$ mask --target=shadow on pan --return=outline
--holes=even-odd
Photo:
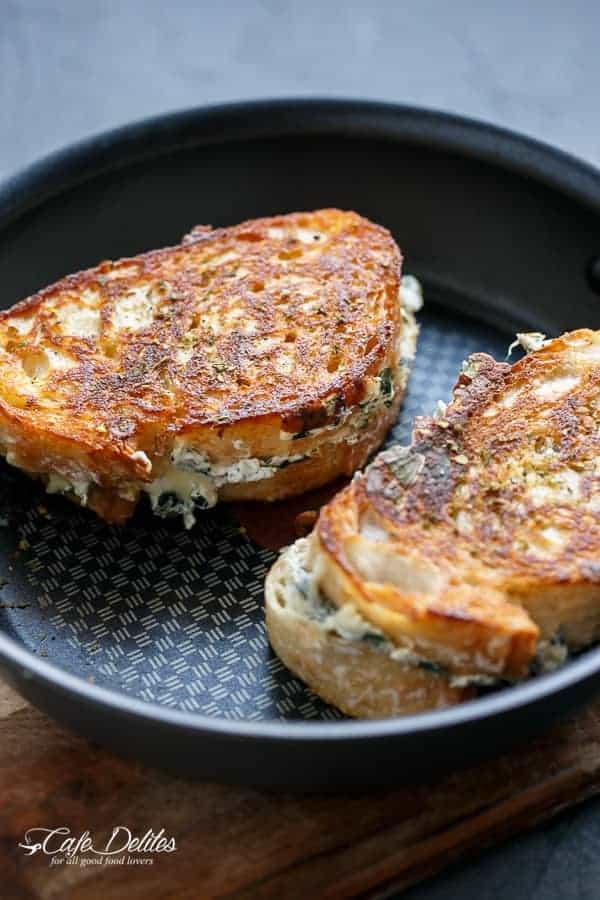
[[[578,326],[600,327],[594,260],[600,252],[600,175],[581,163],[532,141],[479,124],[430,112],[381,104],[310,100],[244,104],[179,113],[128,126],[49,157],[0,186],[0,268],[3,274],[3,302],[6,306],[69,271],[176,241],[196,223],[223,225],[256,216],[327,206],[350,207],[390,228],[404,251],[406,270],[424,279],[426,304],[418,355],[404,410],[389,439],[407,439],[414,414],[430,412],[438,399],[447,398],[462,359],[476,349],[502,357],[516,329],[536,329],[552,334]],[[269,649],[262,620],[262,582],[275,553],[248,540],[225,507],[206,514],[192,533],[155,520],[143,509],[127,527],[110,528],[84,510],[79,512],[3,465],[0,473],[0,665],[15,687],[50,715],[117,751],[192,777],[304,787],[362,785],[439,770],[491,754],[533,734],[592,693],[600,676],[600,650],[591,650],[556,673],[449,710],[381,722],[350,722],[319,700],[285,670]]]

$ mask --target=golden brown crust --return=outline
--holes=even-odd
[[[26,406],[29,416],[55,415],[54,427],[94,448],[140,437],[152,430],[148,423],[163,425],[165,418],[176,433],[203,425],[227,425],[273,414],[283,417],[283,427],[292,432],[327,424],[319,401],[338,391],[348,407],[362,399],[362,378],[381,369],[399,325],[398,295],[401,257],[390,233],[353,213],[324,210],[251,221],[230,228],[205,231],[182,245],[99,266],[67,277],[0,314],[1,364],[18,363],[38,341],[63,353],[76,364],[28,393],[16,390],[26,382],[8,378],[15,393],[14,415]],[[98,336],[77,338],[64,334],[55,312],[69,302],[78,303],[85,291],[91,291],[90,306],[101,314]],[[115,307],[126,300],[129,291],[151,290],[152,317],[146,327],[131,331],[113,328]],[[34,329],[24,337],[10,325],[25,316],[34,316]],[[309,246],[293,235],[307,231],[320,238]],[[107,426],[107,438],[101,439],[97,423]],[[273,343],[260,348],[260,339]],[[275,228],[282,236],[269,237]]]
[[[52,471],[62,460],[93,475],[90,505],[109,520],[123,520],[136,505],[116,492],[121,482],[147,483],[165,468],[174,439],[181,436],[216,460],[311,452],[334,436],[326,432],[291,441],[292,435],[326,427],[333,429],[341,413],[354,409],[364,398],[368,379],[397,364],[402,325],[398,298],[401,256],[389,232],[352,212],[321,210],[245,222],[230,228],[197,227],[180,245],[101,265],[65,278],[0,314],[0,444],[16,464],[33,473]],[[226,485],[225,499],[283,496],[324,482],[310,459],[296,472],[279,472],[273,484]],[[389,407],[350,455],[341,447],[331,451],[326,468],[332,478],[361,462],[382,437],[392,418]]]
[[[350,601],[370,621],[401,645],[407,642],[456,673],[482,673],[513,679],[527,675],[540,638],[549,639],[559,632],[571,648],[600,638],[600,467],[600,332],[581,330],[562,336],[510,366],[479,353],[471,357],[455,388],[452,402],[440,418],[416,420],[411,447],[388,450],[321,512],[315,539],[327,595],[339,605]]]

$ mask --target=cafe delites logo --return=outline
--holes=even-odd
[[[152,865],[158,855],[174,853],[177,849],[175,838],[166,834],[163,827],[157,832],[149,828],[143,835],[136,835],[128,826],[116,825],[105,841],[93,837],[88,830],[75,835],[68,826],[52,827],[36,827],[28,829],[18,846],[24,850],[27,856],[33,856],[38,854],[47,857],[50,865],[77,865],[81,866],[104,865]]]

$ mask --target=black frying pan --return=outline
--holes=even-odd
[[[552,335],[577,326],[600,327],[600,175],[578,161],[533,141],[481,124],[426,111],[372,103],[315,100],[263,102],[189,111],[148,120],[92,139],[50,157],[0,186],[0,269],[5,307],[58,277],[99,261],[173,243],[195,223],[230,224],[248,217],[326,206],[352,208],[391,228],[404,251],[407,270],[423,279],[427,304],[416,365],[407,402],[393,437],[406,440],[412,417],[447,396],[463,356],[479,348],[503,356],[515,330],[534,329]],[[385,721],[350,722],[314,697],[282,667],[269,650],[262,621],[262,580],[275,555],[241,534],[226,507],[207,513],[192,532],[153,519],[143,508],[126,527],[111,528],[60,499],[45,497],[40,487],[3,463],[0,468],[0,575],[6,582],[0,593],[0,664],[3,672],[30,701],[82,733],[118,751],[196,777],[256,783],[342,786],[391,781],[473,760],[527,738],[592,694],[600,683],[600,649],[592,649],[557,672],[449,710]]]

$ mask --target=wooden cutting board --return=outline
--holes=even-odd
[[[536,741],[493,762],[420,784],[345,796],[304,795],[185,781],[124,760],[63,730],[0,682],[0,895],[3,900],[59,899],[64,900],[206,900],[217,896],[266,899],[380,897],[440,871],[444,866],[529,827],[600,790],[600,700]],[[28,828],[65,826],[75,837],[88,830],[96,846],[103,846],[113,828],[122,824],[141,837],[149,828],[174,837],[177,850],[153,855],[151,864],[111,865],[54,864],[40,852],[30,856],[18,846]]]

